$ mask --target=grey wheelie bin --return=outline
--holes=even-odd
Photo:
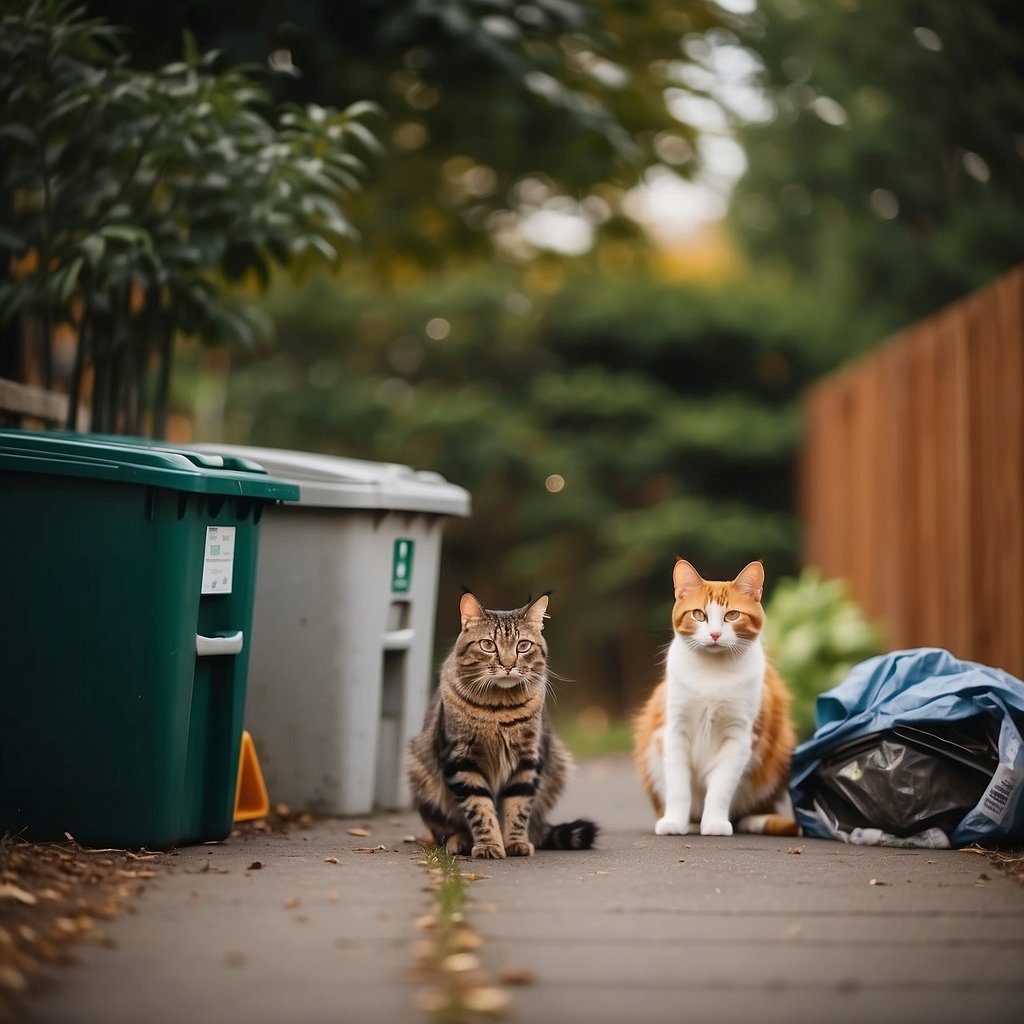
[[[469,515],[469,493],[432,472],[414,471],[409,466],[250,446],[198,445],[200,449],[238,455],[264,466],[274,477],[300,485],[301,501],[269,510],[263,522],[246,724],[254,739],[272,803],[283,802],[292,809],[351,816],[367,813],[375,806],[395,810],[409,805],[404,763],[407,743],[421,728],[431,687],[433,636],[443,527],[448,517]]]

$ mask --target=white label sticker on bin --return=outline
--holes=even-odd
[[[236,528],[232,526],[209,526],[207,529],[201,594],[231,594]]]

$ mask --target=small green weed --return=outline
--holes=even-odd
[[[424,848],[423,863],[431,877],[434,895],[433,912],[416,923],[429,936],[419,944],[418,973],[425,985],[418,999],[420,1007],[431,1015],[436,1024],[472,1024],[484,1017],[502,1013],[509,1003],[506,990],[484,975],[477,952],[484,942],[466,920],[464,909],[467,902],[469,882],[488,877],[474,872],[464,876],[459,858],[439,846]]]

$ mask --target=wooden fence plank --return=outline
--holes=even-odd
[[[0,379],[0,411],[10,412],[51,423],[64,423],[68,414],[68,396],[6,379]]]
[[[1019,267],[992,285],[898,335],[850,367],[820,383],[807,394],[800,485],[805,561],[829,576],[846,578],[857,601],[883,628],[887,647],[945,646],[959,656],[995,665],[1024,677],[1024,267]]]

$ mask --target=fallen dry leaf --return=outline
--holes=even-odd
[[[680,863],[685,863],[685,858],[679,858],[677,862]]]
[[[788,854],[799,855],[803,853],[804,847],[800,846],[801,847],[790,847],[788,850]]]
[[[38,902],[35,895],[10,883],[4,883],[0,888],[0,898],[10,898],[27,905],[34,905]]]
[[[351,827],[346,830],[348,834],[359,837],[366,837],[371,835],[372,829],[365,827]]]
[[[417,993],[416,1002],[419,1008],[428,1013],[437,1014],[449,1008],[450,1004],[450,997],[444,990],[436,988],[428,988]]]
[[[301,905],[301,899],[296,897],[292,897],[283,902],[283,907],[287,909],[293,909]]]
[[[415,940],[411,945],[411,949],[415,958],[420,961],[426,963],[432,961],[435,957],[436,948],[434,941],[427,939]]]
[[[469,872],[467,873],[463,873],[462,877],[468,881],[473,882],[490,878],[491,876],[482,874],[475,872]]]
[[[263,863],[257,860],[252,862],[249,866],[247,870],[259,870],[263,868]]]
[[[460,927],[451,937],[451,944],[454,949],[459,952],[471,952],[480,948],[483,946],[483,939],[476,933],[467,927]]]
[[[361,847],[353,848],[352,852],[361,853],[370,853],[370,854],[382,851],[387,851],[387,847],[383,845],[379,845],[374,847]]]
[[[606,870],[596,870],[593,874],[601,876],[606,876],[610,874],[610,872]]]
[[[536,979],[535,973],[528,968],[522,967],[507,967],[498,974],[498,979],[501,983],[511,985],[527,985],[535,983]]]
[[[122,848],[94,848],[82,846],[71,833],[65,831],[64,834],[67,840],[79,849],[79,850],[93,854],[102,853],[115,853],[124,854],[126,851]]]
[[[502,989],[492,986],[481,986],[467,990],[463,996],[463,1004],[466,1009],[472,1012],[484,1014],[496,1014],[505,1010],[509,1002],[509,997]]]
[[[874,878],[870,879],[868,884],[871,886],[885,886],[889,884],[889,883]]]
[[[324,863],[334,864],[338,864],[339,860],[337,857],[332,856],[324,858]]]
[[[0,986],[14,992],[21,993],[26,991],[28,987],[27,981],[24,975],[15,967],[8,965],[0,966]]]
[[[471,953],[467,952],[461,952],[452,954],[444,958],[441,964],[442,969],[451,973],[465,973],[479,969],[480,965],[480,961],[478,957]]]

